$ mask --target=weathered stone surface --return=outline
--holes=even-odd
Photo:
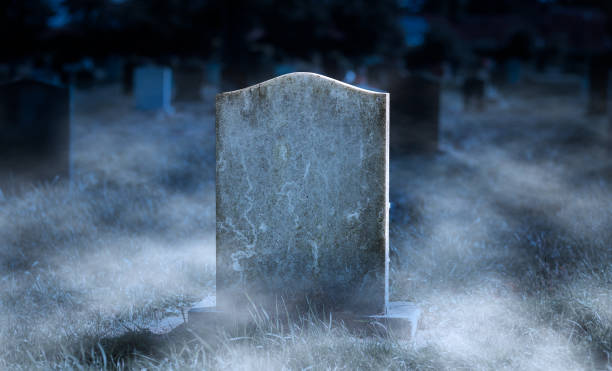
[[[70,94],[69,89],[32,80],[22,80],[0,85],[0,176],[0,186],[8,186],[5,182],[13,178],[19,181],[51,181],[58,177],[65,179],[69,177],[70,161]]]
[[[313,73],[291,73],[242,90],[219,94],[216,101],[217,168],[216,173],[217,227],[217,309],[226,310],[245,308],[249,299],[256,305],[272,307],[282,299],[290,307],[303,307],[307,302],[326,309],[371,314],[383,313],[388,299],[388,104],[389,94],[366,91]]]
[[[153,66],[145,66],[134,69],[134,94],[135,104],[138,109],[145,110],[160,110],[171,111],[172,85],[172,72],[170,68]]]

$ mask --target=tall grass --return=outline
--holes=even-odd
[[[586,118],[581,101],[574,97],[528,96],[515,91],[505,93],[506,105],[490,106],[486,112],[463,114],[455,91],[444,92],[442,154],[392,158],[391,175],[391,299],[416,301],[423,311],[415,346],[390,336],[357,337],[341,325],[307,313],[281,322],[254,310],[254,326],[204,332],[183,326],[164,336],[171,324],[182,324],[184,311],[194,302],[214,292],[214,120],[211,103],[179,105],[174,117],[135,112],[114,86],[76,94],[73,133],[73,184],[35,185],[21,195],[0,197],[0,369],[239,369],[347,369],[386,369],[555,370],[604,369],[612,366],[612,162],[603,139],[608,123],[604,118]]]

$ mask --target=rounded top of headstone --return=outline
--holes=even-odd
[[[263,87],[269,87],[292,84],[297,86],[317,84],[329,86],[332,85],[365,94],[372,95],[386,95],[389,93],[377,92],[370,90],[361,88],[320,74],[309,72],[293,72],[276,77],[254,85],[241,89],[218,94],[217,97],[236,95],[241,94],[245,92]]]

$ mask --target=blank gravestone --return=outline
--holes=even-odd
[[[70,94],[68,89],[32,80],[22,80],[0,85],[0,172],[1,186],[8,187],[8,181],[12,179],[19,181],[51,181],[57,178],[64,179],[69,178],[70,162],[69,150],[70,146]]]
[[[201,90],[204,83],[204,67],[196,64],[191,65],[187,65],[180,66],[174,70],[174,77],[176,88],[175,101],[186,102],[201,101]]]
[[[470,76],[464,80],[462,87],[463,105],[465,110],[476,109],[474,110],[482,111],[484,108],[485,94],[485,90],[486,84],[484,79],[477,76]]]
[[[439,126],[440,96],[441,89],[439,81],[435,78],[423,75],[413,75],[401,76],[397,75],[392,81],[388,90],[391,94],[392,106],[391,121],[391,149],[394,154],[401,154],[419,152],[435,152],[438,148]]]
[[[141,110],[160,110],[170,112],[172,111],[171,101],[172,95],[172,72],[170,68],[154,66],[145,66],[134,69],[134,93],[135,106]]]
[[[588,112],[591,114],[605,114],[607,111],[609,76],[610,65],[612,65],[609,60],[610,58],[604,55],[596,55],[591,58],[589,65],[588,81],[589,87],[589,99]]]
[[[136,63],[134,61],[127,59],[123,65],[122,76],[122,90],[125,95],[130,95],[133,93],[134,75],[134,71],[136,67]]]
[[[510,85],[515,85],[521,82],[522,76],[522,63],[520,59],[512,58],[504,62],[505,82]]]
[[[407,319],[399,304],[388,304],[388,232],[389,126],[388,122],[389,94],[366,91],[314,73],[291,73],[242,90],[219,94],[216,101],[216,225],[217,311],[233,312],[247,309],[251,303],[273,312],[277,304],[293,310],[304,311],[309,305],[339,314],[348,314],[374,319]]]

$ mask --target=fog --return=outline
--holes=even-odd
[[[612,129],[608,102],[612,7],[605,1],[502,1],[456,0],[322,2],[234,1],[111,1],[31,0],[0,6],[0,34],[7,52],[0,57],[0,103],[12,96],[4,83],[28,79],[65,87],[71,93],[70,177],[11,183],[14,170],[26,167],[26,161],[13,161],[11,171],[2,168],[14,139],[3,120],[14,111],[0,104],[0,347],[0,369],[334,369],[609,370],[612,366]],[[332,315],[310,312],[273,315],[254,305],[248,309],[253,321],[249,326],[199,332],[185,325],[188,310],[196,303],[215,304],[215,93],[253,85],[282,73],[304,69],[366,88],[392,92],[390,126],[416,125],[418,119],[405,112],[416,97],[424,99],[417,116],[436,117],[426,106],[440,93],[438,150],[390,153],[390,300],[414,302],[422,311],[415,339],[394,332],[361,337]],[[190,69],[200,95],[190,102],[177,99],[182,79],[174,79],[172,109],[139,111],[133,85],[134,68],[146,65],[164,67],[175,73]],[[427,92],[398,84],[408,76],[426,78]],[[470,93],[476,105],[463,106]],[[476,80],[471,92],[466,81]]]
[[[484,113],[463,113],[456,102],[460,97],[450,88],[443,97],[441,153],[391,157],[391,299],[415,301],[423,310],[415,345],[354,338],[337,330],[302,330],[274,343],[269,336],[246,343],[219,339],[222,349],[212,342],[206,358],[214,368],[292,368],[309,363],[342,366],[338,351],[347,347],[359,353],[357,367],[367,367],[372,346],[387,346],[398,354],[387,361],[396,368],[424,366],[436,360],[435,367],[483,369],[587,369],[607,361],[612,306],[610,284],[610,223],[612,202],[607,151],[597,139],[608,123],[604,118],[584,118],[580,99],[560,99],[547,107],[547,98],[525,99],[516,93],[503,93],[518,103],[538,107],[521,111],[510,104],[491,104]],[[6,366],[22,363],[24,351],[39,361],[60,348],[69,355],[91,339],[110,338],[145,329],[160,333],[182,323],[187,309],[198,300],[214,297],[214,144],[212,103],[178,105],[176,115],[148,114],[129,110],[129,102],[116,96],[112,87],[76,92],[75,101],[83,103],[73,116],[73,182],[34,186],[18,196],[6,195],[1,207],[2,275],[2,360]],[[321,359],[315,355],[323,349],[329,349]],[[376,368],[388,363],[369,364]]]

